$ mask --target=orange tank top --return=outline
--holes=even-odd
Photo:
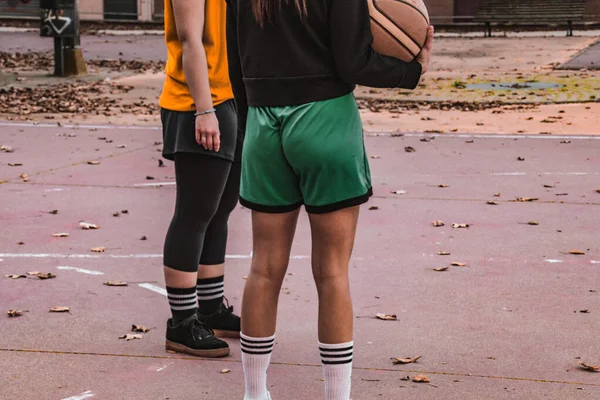
[[[233,98],[228,72],[226,41],[226,0],[205,0],[205,23],[202,41],[205,49],[208,65],[208,73],[213,105],[217,105]],[[171,0],[165,0],[164,15],[164,27],[168,56],[166,66],[166,78],[159,101],[160,107],[175,111],[195,111],[195,104],[185,79],[182,62],[182,46],[177,35]]]

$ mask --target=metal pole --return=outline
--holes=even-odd
[[[54,76],[65,76],[65,66],[64,47],[64,43],[63,38],[54,37],[54,57],[55,65]]]

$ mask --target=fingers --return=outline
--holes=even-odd
[[[220,149],[220,136],[219,132],[214,132],[210,133],[204,132],[196,132],[196,139],[197,143],[203,147],[204,149],[213,151],[218,152]]]

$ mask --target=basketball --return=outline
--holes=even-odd
[[[368,0],[372,33],[374,38],[373,49],[378,53],[410,62],[419,54],[425,43],[430,22],[427,9],[422,0]]]

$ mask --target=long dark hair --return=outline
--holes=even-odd
[[[306,0],[256,0],[252,0],[252,6],[255,17],[259,24],[263,27],[266,22],[271,22],[276,11],[280,9],[284,1],[288,4],[293,2],[298,12],[302,18],[307,15],[307,11]]]

